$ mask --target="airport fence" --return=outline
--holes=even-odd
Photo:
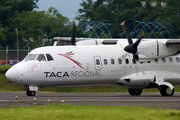
[[[0,59],[3,59],[4,60],[4,66],[6,63],[5,62],[8,58],[8,60],[13,60],[14,62],[21,61],[25,58],[30,51],[30,50],[29,46],[27,49],[17,49],[19,50],[15,49],[9,49],[8,47],[5,49],[0,49]]]

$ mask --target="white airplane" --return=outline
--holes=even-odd
[[[174,93],[174,85],[180,84],[180,39],[144,39],[140,38],[139,40],[133,39],[129,36],[123,21],[122,25],[125,31],[128,41],[125,39],[96,39],[76,38],[76,45],[66,46],[53,46],[43,47],[37,48],[31,51],[23,61],[15,65],[9,69],[6,73],[6,77],[12,82],[26,86],[28,86],[27,93],[26,91],[27,96],[34,96],[38,90],[38,87],[56,86],[60,86],[93,85],[91,86],[100,85],[113,85],[128,89],[130,95],[139,95],[142,93],[142,89],[151,88],[158,88],[162,96],[172,96]],[[75,44],[75,30],[74,28],[72,38],[73,44]],[[70,38],[59,38],[65,40],[70,40]]]

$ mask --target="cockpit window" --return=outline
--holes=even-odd
[[[39,54],[36,60],[42,61],[46,61],[44,54]]]
[[[29,54],[25,59],[25,61],[31,60],[35,60],[35,59],[37,55],[38,54]]]
[[[46,54],[47,60],[49,61],[54,60],[52,56],[50,54]]]

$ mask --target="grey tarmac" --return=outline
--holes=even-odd
[[[98,105],[102,106],[106,105],[125,106],[139,106],[157,108],[163,108],[180,109],[180,93],[176,92],[173,96],[169,97],[165,97],[161,96],[159,92],[149,92],[151,93],[145,92],[143,93],[139,96],[132,96],[128,94],[130,93],[124,92],[102,93],[58,93],[38,92],[37,91],[36,96],[30,96],[32,97],[26,96],[26,92],[0,92],[0,107],[9,107],[14,105],[21,106],[33,106],[34,100],[35,97],[36,99],[36,106],[41,105],[47,104],[48,99],[50,99],[50,104],[53,105],[60,105],[62,104],[62,100],[64,100],[64,104],[83,105]],[[18,96],[18,102],[15,102],[15,97]]]

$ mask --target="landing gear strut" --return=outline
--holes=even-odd
[[[31,91],[27,90],[26,95],[29,96],[35,96],[36,92],[35,91]]]
[[[142,91],[142,89],[128,89],[129,94],[132,95],[138,95],[136,96],[141,95]]]
[[[172,90],[170,87],[166,86],[162,86],[160,90],[161,95],[164,96],[172,96],[174,93],[174,87]]]

